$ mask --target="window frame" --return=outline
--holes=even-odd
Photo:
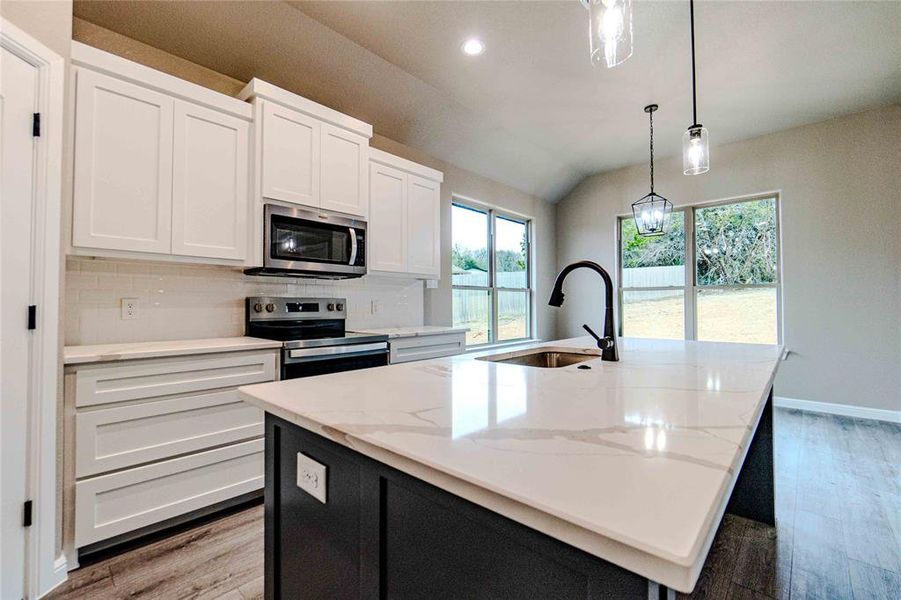
[[[535,297],[533,241],[533,218],[454,195],[451,200],[451,212],[456,205],[463,209],[476,211],[487,215],[488,231],[488,282],[486,286],[470,285],[458,285],[453,283],[453,258],[451,268],[451,304],[453,313],[453,290],[486,291],[490,297],[489,341],[481,344],[467,344],[467,348],[483,348],[497,345],[517,343],[535,339],[536,324],[535,319]],[[526,244],[526,276],[527,288],[498,287],[497,283],[496,244],[496,218],[503,218],[525,226]],[[499,329],[498,322],[499,292],[511,292],[520,293],[526,296],[526,304],[528,308],[526,316],[527,322],[525,337],[498,340]],[[451,246],[453,249],[453,226],[451,232]]]
[[[782,274],[781,191],[770,192],[682,205],[673,208],[673,213],[680,212],[684,213],[685,253],[685,280],[683,286],[623,287],[622,230],[622,222],[634,216],[630,213],[618,215],[616,219],[616,256],[618,335],[623,337],[624,294],[630,291],[669,291],[682,290],[684,306],[684,341],[698,341],[698,298],[700,290],[771,288],[776,290],[777,344],[783,344]],[[775,282],[770,284],[697,285],[697,264],[695,236],[695,214],[700,209],[769,199],[774,199],[776,218],[776,273]]]

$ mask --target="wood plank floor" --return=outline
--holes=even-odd
[[[901,425],[777,409],[774,415],[777,482],[777,527],[773,529],[749,520],[726,516],[694,593],[683,597],[703,599],[892,599],[901,599]],[[99,599],[199,599],[248,600],[262,598],[263,546],[263,507],[257,506],[71,572],[65,585],[48,596],[51,600],[82,598]]]

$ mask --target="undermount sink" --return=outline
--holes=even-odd
[[[557,347],[544,347],[532,349],[477,357],[477,360],[524,366],[544,368],[560,368],[599,358],[602,354],[600,350]]]

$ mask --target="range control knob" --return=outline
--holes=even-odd
[[[253,308],[254,312],[258,313],[262,312],[263,308],[263,307],[261,303],[254,303]]]
[[[345,306],[341,303],[339,303],[336,305],[336,309],[339,311],[344,311]]]
[[[335,309],[335,304],[331,303],[327,304],[327,310],[332,311],[336,310]]]
[[[266,311],[270,313],[274,312],[275,308],[275,305],[272,303],[267,303],[265,307]]]

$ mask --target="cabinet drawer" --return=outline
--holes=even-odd
[[[263,439],[257,439],[111,474],[94,477],[77,482],[75,489],[75,546],[80,547],[190,512],[233,497],[260,489],[263,484]]]
[[[251,352],[222,354],[200,357],[168,359],[156,359],[121,365],[99,365],[79,368],[76,374],[76,407],[81,407],[169,395],[181,394],[276,380],[276,354],[272,352]]]
[[[394,364],[419,360],[424,360],[460,354],[465,350],[465,333],[456,333],[391,339],[389,343],[390,353],[390,363]]]
[[[186,396],[165,400],[77,412],[76,418],[76,478],[132,466],[259,436],[263,434],[263,414],[261,410],[245,403],[239,398],[236,388],[198,395]]]

